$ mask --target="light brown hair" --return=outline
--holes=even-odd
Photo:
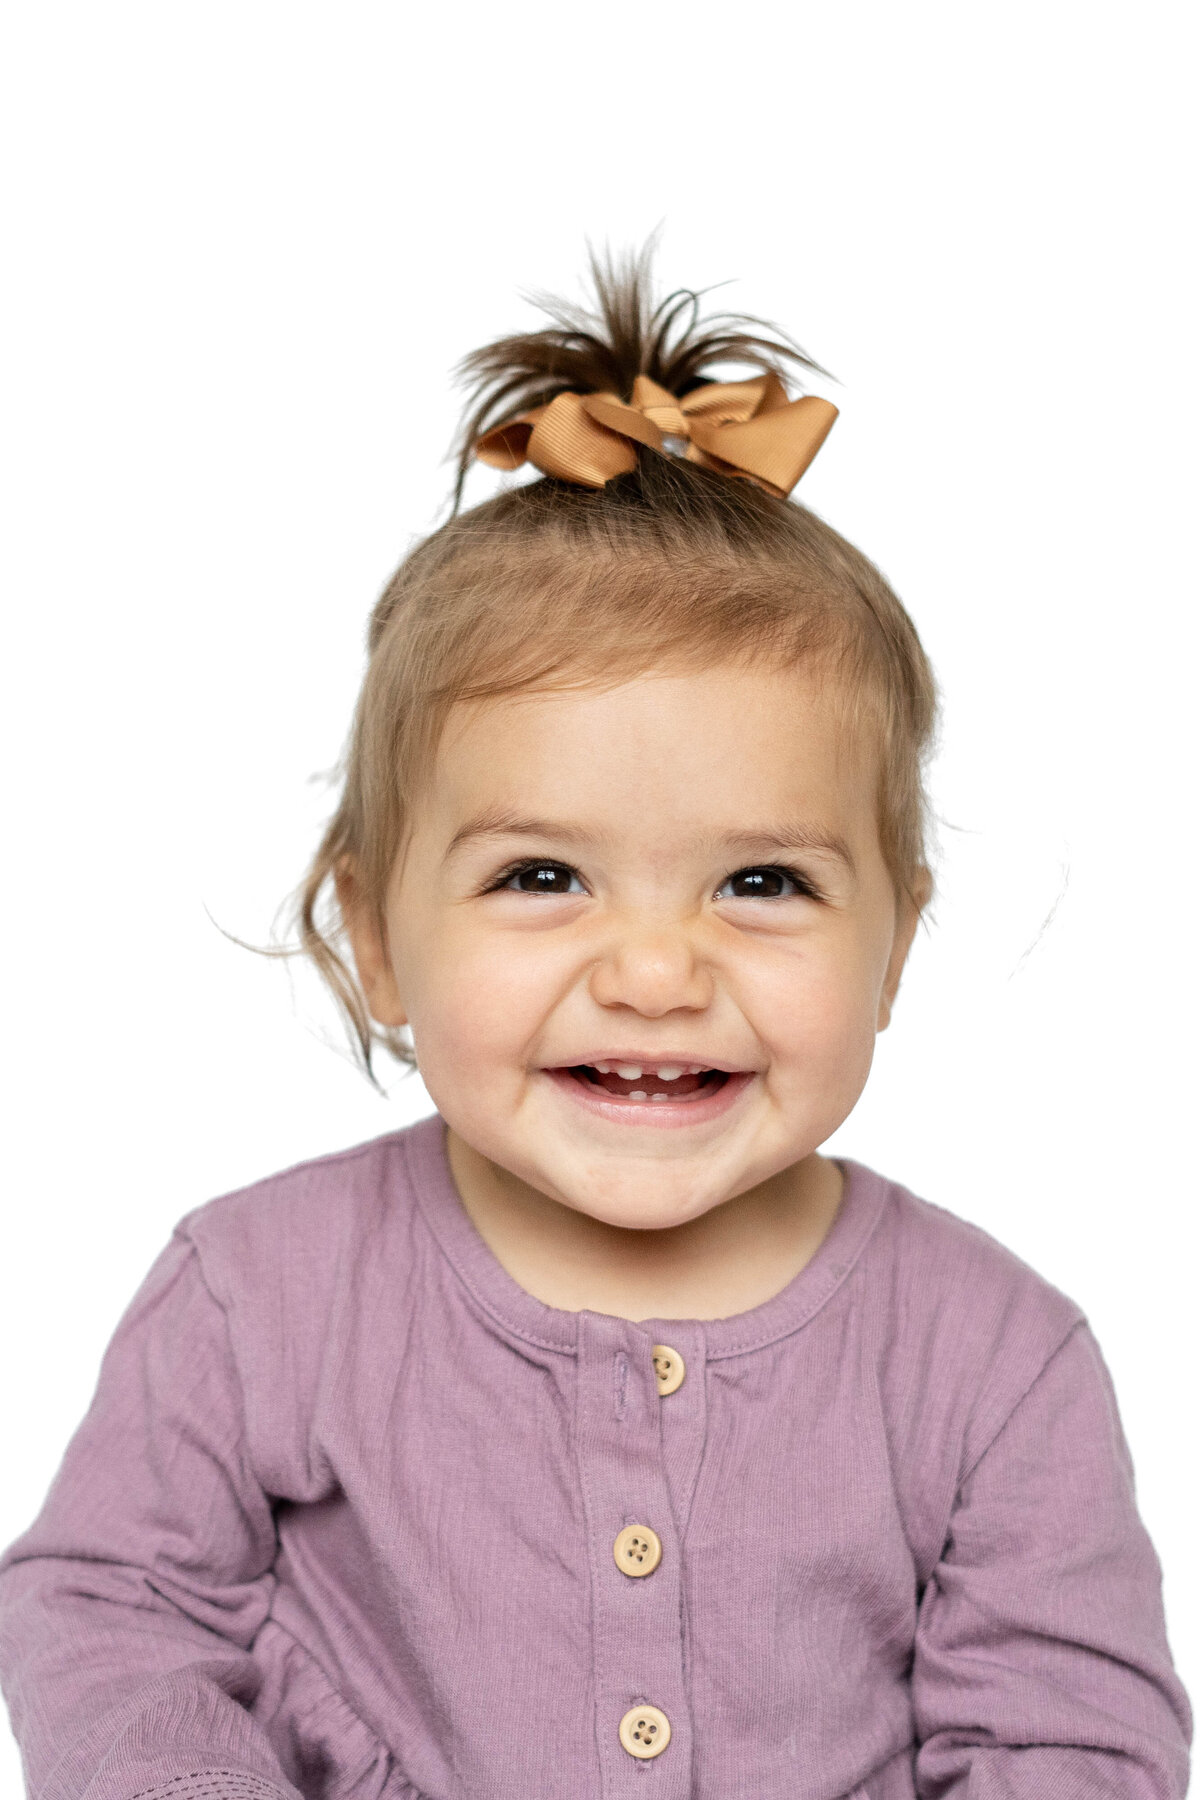
[[[680,293],[651,305],[648,250],[619,264],[592,256],[595,313],[541,297],[550,327],[496,341],[466,357],[459,370],[470,386],[452,516],[405,557],[373,609],[368,630],[368,664],[342,769],[342,797],[292,906],[300,944],[333,992],[367,1074],[376,1044],[412,1067],[416,1060],[407,1033],[372,1021],[345,943],[332,882],[349,861],[360,903],[374,909],[382,930],[385,892],[448,713],[455,703],[537,690],[616,684],[653,670],[674,673],[758,660],[785,667],[815,662],[833,676],[847,727],[877,747],[877,813],[882,851],[897,891],[917,902],[929,864],[924,770],[936,723],[937,687],[914,626],[880,571],[805,505],[671,455],[639,446],[637,468],[595,490],[548,478],[524,482],[465,512],[457,509],[476,438],[487,428],[564,391],[629,393],[639,373],[680,396],[703,384],[713,364],[739,362],[761,371],[820,366],[767,322],[727,313],[700,323],[697,295]]]

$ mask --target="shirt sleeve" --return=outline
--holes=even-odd
[[[104,1355],[93,1400],[69,1444],[38,1518],[0,1557],[0,1681],[23,1759],[28,1793],[44,1800],[301,1800],[249,1710],[262,1680],[250,1648],[271,1604],[276,1538],[271,1504],[248,1464],[240,1386],[223,1311],[205,1283],[195,1245],[178,1231],[158,1257],[122,1317]]]
[[[911,1677],[917,1733],[916,1786],[919,1800],[1164,1800],[1178,1800],[1186,1792],[1192,1723],[1188,1699],[1175,1673],[1166,1637],[1159,1561],[1136,1509],[1133,1470],[1108,1370],[1088,1325],[1080,1321],[1053,1355],[959,1487],[946,1547],[922,1595]]]

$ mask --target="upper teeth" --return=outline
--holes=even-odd
[[[640,1065],[604,1061],[593,1065],[601,1073],[614,1073],[623,1079],[630,1080],[640,1079],[647,1073],[657,1076],[660,1080],[673,1081],[679,1078],[685,1073],[694,1074],[703,1072],[706,1065],[695,1065],[661,1066],[656,1069],[647,1069]]]

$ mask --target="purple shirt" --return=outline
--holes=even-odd
[[[1165,1640],[1159,1563],[1136,1510],[1132,1469],[1106,1367],[1080,1309],[982,1230],[851,1161],[834,1226],[808,1265],[765,1304],[720,1321],[628,1320],[549,1307],[520,1288],[487,1247],[455,1192],[439,1116],[204,1204],[183,1217],[115,1329],[92,1400],[35,1522],[0,1558],[0,1679],[38,1800],[865,1800],[1167,1800],[1185,1793],[1191,1716]]]

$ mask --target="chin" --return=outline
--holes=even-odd
[[[720,1202],[720,1195],[688,1185],[678,1192],[663,1192],[668,1185],[658,1178],[632,1181],[621,1188],[608,1179],[598,1191],[564,1189],[568,1204],[600,1222],[622,1229],[667,1230],[701,1216]]]

